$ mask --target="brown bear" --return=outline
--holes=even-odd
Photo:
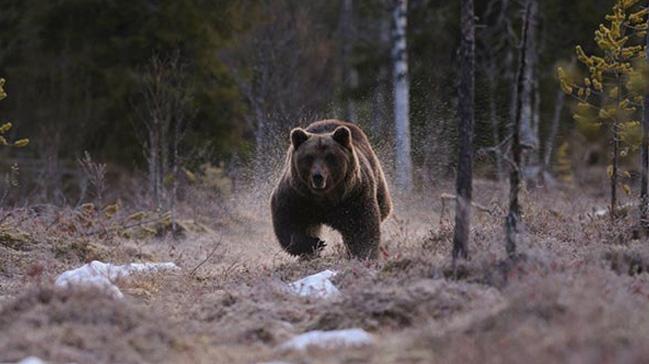
[[[271,197],[272,220],[276,236],[284,250],[293,255],[304,257],[316,257],[326,244],[319,237],[321,226],[326,225],[340,232],[350,255],[358,259],[377,258],[380,239],[380,224],[391,212],[392,202],[380,163],[363,131],[354,124],[337,120],[322,120],[310,124],[306,129],[296,128],[290,132],[290,145],[282,175]]]

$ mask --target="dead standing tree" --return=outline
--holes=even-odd
[[[343,119],[354,122],[358,122],[357,118],[356,107],[350,93],[358,86],[358,74],[352,62],[352,54],[356,33],[354,23],[353,0],[342,0],[341,6],[339,30],[341,42],[341,72],[343,92]]]
[[[551,186],[555,184],[555,181],[550,172],[551,168],[551,163],[557,137],[559,130],[560,122],[565,102],[565,93],[560,89],[559,89],[556,96],[552,120],[549,132],[547,136],[543,157],[543,161],[541,175],[545,184]]]
[[[640,218],[642,227],[646,230],[649,230],[649,195],[648,191],[649,159],[649,89],[645,89],[645,93],[643,103],[643,119],[642,123],[643,129],[641,152],[641,180],[640,203]],[[647,35],[645,41],[645,62],[649,62],[649,35]],[[647,19],[647,25],[649,28],[649,16]]]
[[[475,75],[475,21],[473,0],[462,0],[461,7],[461,40],[460,61],[459,112],[458,126],[459,134],[459,146],[458,167],[456,183],[457,196],[456,201],[455,226],[452,255],[454,263],[457,258],[467,258],[470,235],[472,188],[473,142],[474,114],[474,103],[475,93],[474,89]]]
[[[506,250],[509,257],[512,258],[516,255],[516,249],[521,220],[521,210],[519,198],[521,183],[522,154],[521,131],[521,124],[523,116],[524,100],[523,96],[526,83],[532,82],[529,78],[529,73],[525,72],[527,68],[527,63],[528,40],[530,29],[530,18],[532,13],[531,8],[536,5],[535,0],[529,0],[526,2],[522,30],[522,38],[520,47],[519,64],[517,72],[517,93],[514,117],[514,124],[512,130],[512,136],[511,155],[512,163],[509,180],[510,184],[509,205],[509,211],[507,216],[505,225],[506,231]]]
[[[186,76],[186,65],[181,62],[179,54],[177,52],[167,57],[153,56],[143,72],[141,80],[141,99],[142,105],[138,109],[144,132],[139,135],[145,150],[148,169],[148,190],[156,209],[170,209],[172,216],[172,223],[175,230],[175,209],[178,185],[178,174],[181,161],[180,154],[180,147],[187,124],[193,115],[191,107],[191,88]]]
[[[537,153],[539,145],[538,134],[538,128],[535,121],[537,114],[535,111],[535,105],[538,101],[538,78],[536,66],[538,58],[538,43],[536,37],[538,21],[538,6],[536,0],[527,0],[526,5],[524,22],[527,33],[522,36],[526,39],[522,45],[525,49],[521,51],[520,56],[525,57],[523,67],[518,71],[524,73],[524,83],[521,85],[517,85],[517,93],[516,102],[521,102],[520,129],[520,141],[523,148],[527,150],[526,157],[523,161],[523,172],[528,165],[532,165],[538,162]],[[515,113],[514,117],[518,117]]]
[[[515,76],[510,76],[511,70],[513,46],[517,37],[514,33],[509,15],[510,5],[510,0],[491,0],[488,4],[484,16],[485,21],[494,17],[493,23],[482,29],[479,35],[483,40],[475,45],[480,47],[476,50],[484,60],[481,64],[485,73],[488,91],[489,118],[491,126],[493,147],[488,149],[493,151],[496,170],[496,176],[499,182],[504,182],[506,165],[503,162],[504,149],[503,144],[508,144],[509,137],[502,138],[500,134],[501,124],[501,118],[498,112],[498,81],[499,75],[505,75],[506,81],[513,80]],[[512,88],[512,93],[515,93],[515,88]]]

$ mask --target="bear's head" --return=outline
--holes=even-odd
[[[332,132],[320,134],[310,133],[303,129],[297,127],[291,131],[292,157],[292,170],[301,183],[307,187],[313,194],[325,194],[334,190],[357,172],[357,160],[353,149],[352,136],[350,129],[344,126],[340,126]]]

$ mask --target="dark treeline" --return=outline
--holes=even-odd
[[[182,90],[182,96],[167,91],[167,108],[175,116],[166,121],[160,154],[164,163],[173,163],[173,144],[194,161],[228,162],[232,160],[261,161],[285,148],[288,128],[322,117],[348,118],[363,125],[382,151],[388,171],[392,169],[394,153],[393,78],[394,1],[380,0],[299,1],[203,0],[144,1],[58,0],[6,0],[0,12],[0,75],[7,79],[8,98],[1,103],[2,118],[14,122],[14,134],[31,138],[30,147],[15,154],[41,164],[41,177],[54,185],[61,177],[61,166],[89,152],[94,158],[118,166],[145,171],[152,154],[150,129],[153,112],[146,93],[151,90],[151,69],[155,62],[174,65],[170,72],[183,74],[160,83],[171,90]],[[407,62],[409,85],[409,119],[416,181],[429,181],[453,175],[456,152],[457,88],[459,80],[460,1],[412,0],[407,5]],[[575,45],[593,46],[592,33],[611,4],[609,0],[541,1],[533,24],[531,56],[532,70],[526,118],[530,132],[522,137],[534,146],[537,166],[550,165],[554,157],[543,153],[562,145],[574,127],[567,110],[557,106],[559,88],[555,73],[556,64],[571,62]],[[513,114],[513,98],[523,5],[515,0],[476,1],[475,90],[475,145],[478,174],[482,163],[491,176],[503,178],[499,148],[506,136]],[[551,127],[558,116],[558,134]]]

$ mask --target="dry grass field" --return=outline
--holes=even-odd
[[[171,238],[167,224],[152,216],[129,216],[128,207],[109,215],[88,205],[69,210],[43,206],[2,211],[0,247],[0,362],[14,362],[31,355],[53,362],[102,363],[495,363],[622,363],[647,362],[649,350],[649,240],[634,232],[635,210],[612,226],[608,218],[596,216],[594,210],[606,206],[605,192],[566,186],[553,191],[533,190],[524,194],[526,228],[517,260],[505,260],[503,224],[504,208],[503,190],[493,182],[479,180],[475,187],[476,200],[491,212],[475,211],[470,260],[451,269],[452,204],[443,207],[439,195],[453,191],[450,185],[437,186],[415,197],[397,196],[395,214],[385,224],[381,258],[374,263],[348,260],[336,234],[327,232],[328,245],[321,258],[306,262],[284,255],[271,232],[267,200],[268,188],[249,193],[240,192],[226,200],[201,192],[179,207],[178,216],[185,230],[181,237]],[[119,300],[93,289],[65,290],[54,287],[53,280],[61,273],[95,259],[115,263],[174,261],[182,270],[131,277],[118,283],[126,298]],[[363,328],[375,337],[371,346],[330,350],[315,348],[302,352],[281,349],[281,344],[295,335],[311,330]],[[343,295],[326,300],[294,296],[282,288],[283,284],[326,269],[340,272],[333,280]]]

